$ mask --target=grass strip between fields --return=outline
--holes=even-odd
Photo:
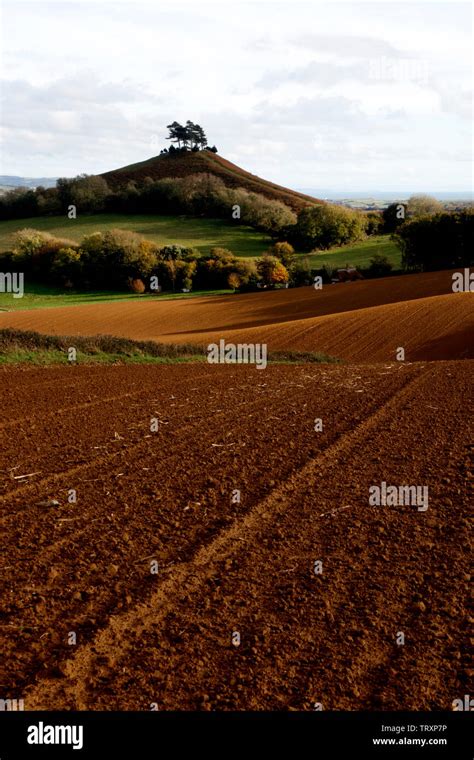
[[[114,364],[118,363],[161,364],[207,361],[207,347],[193,344],[168,344],[151,341],[139,341],[107,335],[85,336],[65,336],[47,335],[31,331],[24,331],[11,328],[0,329],[0,365],[23,364],[45,365],[54,364],[71,364],[68,353],[70,348],[74,348],[76,352],[75,364]],[[319,352],[286,351],[273,351],[268,354],[268,363],[337,363],[341,360]]]

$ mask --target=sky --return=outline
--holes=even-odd
[[[95,174],[149,158],[168,145],[166,124],[189,119],[202,125],[221,155],[255,174],[292,188],[330,188],[339,191],[467,191],[472,189],[472,5],[464,2],[272,2],[172,2],[27,2],[2,2],[1,174],[35,177]]]

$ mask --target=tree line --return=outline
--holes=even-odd
[[[177,245],[160,246],[138,234],[130,231],[115,229],[105,232],[97,232],[84,236],[79,243],[66,238],[61,238],[39,230],[26,228],[13,234],[12,250],[0,256],[0,266],[4,272],[21,270],[32,281],[77,289],[128,289],[138,293],[160,289],[171,291],[198,289],[228,289],[239,290],[254,289],[258,286],[270,287],[290,282],[295,250],[286,243],[278,243],[256,260],[239,259],[230,250],[216,246],[207,253]],[[301,267],[295,269],[295,284]]]
[[[8,219],[67,214],[72,205],[79,213],[164,214],[185,214],[190,216],[227,219],[235,224],[245,224],[269,235],[275,242],[289,242],[297,251],[310,252],[325,251],[338,246],[348,245],[376,234],[389,234],[402,251],[403,268],[409,271],[426,271],[431,269],[473,265],[473,206],[462,211],[444,211],[438,201],[428,196],[413,196],[405,203],[393,203],[382,212],[363,212],[327,203],[307,206],[297,214],[283,203],[240,188],[231,188],[215,175],[201,173],[181,178],[145,179],[140,183],[131,182],[125,187],[112,191],[103,177],[81,175],[73,179],[59,178],[56,188],[29,190],[15,189],[0,198],[0,219]],[[379,276],[390,272],[390,263],[379,256],[371,272]],[[232,215],[233,208],[240,210],[237,218]]]
[[[74,207],[78,214],[118,213],[123,214],[159,214],[168,215],[183,214],[232,220],[236,224],[244,224],[272,235],[278,235],[283,228],[296,222],[296,216],[290,208],[281,202],[241,188],[230,188],[219,178],[211,174],[202,173],[180,178],[165,178],[157,180],[146,178],[140,183],[132,181],[125,187],[112,191],[103,177],[81,175],[75,178],[60,178],[55,188],[39,188],[27,191],[15,190],[0,197],[0,219],[10,219],[49,215],[67,215],[70,208]],[[239,207],[239,218],[232,218],[233,207]]]

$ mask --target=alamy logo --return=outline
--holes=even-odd
[[[24,711],[24,699],[0,699],[0,712],[7,711]]]
[[[458,698],[453,700],[452,705],[453,711],[474,711],[474,699],[470,699],[470,695],[466,694],[463,699]]]
[[[384,481],[379,485],[374,485],[369,487],[369,506],[417,506],[419,512],[425,512],[428,508],[428,486],[414,486],[405,485],[401,486],[389,485]]]
[[[463,272],[456,272],[452,274],[452,291],[456,293],[457,292],[474,292],[474,272],[471,274],[469,268],[465,268]]]
[[[71,745],[74,750],[83,748],[83,726],[57,725],[59,726],[47,725],[40,721],[37,725],[30,725],[28,728],[27,742],[32,745],[41,745],[45,744],[52,745],[66,745]]]
[[[214,343],[208,345],[207,350],[208,353],[207,358],[208,363],[235,364],[233,363],[244,364],[256,364],[257,369],[265,369],[267,365],[267,344],[236,344],[230,343],[226,344],[225,340],[221,339],[218,344]]]
[[[0,292],[5,293],[12,293],[14,298],[22,298],[24,294],[24,273],[12,273],[10,272],[6,273],[0,272]]]

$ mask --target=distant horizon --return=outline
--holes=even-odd
[[[434,197],[438,200],[474,200],[474,190],[414,190],[406,190],[393,189],[387,190],[369,189],[297,187],[288,184],[283,186],[298,192],[318,198],[330,200],[357,199],[391,200],[406,199],[413,195],[427,194]],[[7,186],[16,187],[21,186],[20,181],[41,184],[41,182],[56,182],[59,177],[68,175],[49,176],[43,175],[37,177],[31,176],[0,174],[0,186]],[[19,181],[15,183],[8,183],[8,179]],[[269,179],[263,176],[262,179]]]
[[[311,195],[319,193],[318,197],[322,197],[330,199],[349,199],[353,198],[362,199],[387,200],[405,199],[411,196],[425,194],[434,197],[439,200],[474,200],[474,191],[470,190],[447,191],[441,190],[376,190],[372,189],[368,190],[353,190],[305,188],[293,188],[299,192]]]

